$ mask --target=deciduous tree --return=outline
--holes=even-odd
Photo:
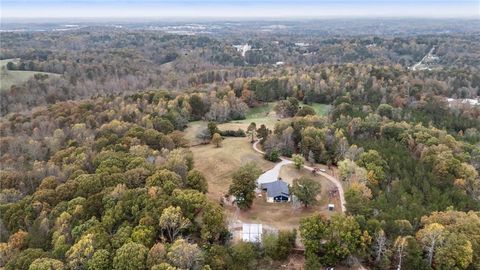
[[[34,260],[28,269],[31,270],[65,270],[63,262],[60,261],[55,259],[47,258],[41,258]]]
[[[191,270],[200,268],[202,264],[203,260],[202,253],[200,249],[196,244],[192,244],[188,243],[185,239],[177,239],[173,244],[170,249],[167,255],[170,262],[178,268]]]
[[[256,134],[256,124],[255,122],[251,122],[247,129],[247,132],[250,134],[251,138],[251,139],[252,144],[255,140]]]
[[[302,178],[295,179],[291,188],[291,193],[306,207],[313,204],[317,203],[317,197],[321,190],[321,185],[317,182],[309,178],[305,177],[300,177]]]
[[[232,255],[234,263],[234,265],[233,269],[237,270],[244,269],[252,269],[256,260],[256,254],[255,249],[252,243],[244,242],[240,242],[232,246]]]
[[[148,250],[144,245],[132,242],[130,242],[125,244],[120,248],[116,251],[115,256],[113,260],[113,268],[116,270],[142,270],[146,269],[146,262]]]
[[[301,169],[304,163],[304,159],[301,155],[297,154],[293,154],[295,155],[292,155],[292,159],[294,163],[296,168],[299,169]]]
[[[88,261],[88,270],[108,270],[112,268],[112,260],[111,255],[109,251],[105,249],[100,249],[94,252],[93,257]]]
[[[206,240],[211,242],[218,241],[222,235],[228,232],[226,225],[225,214],[224,216],[223,210],[220,206],[213,203],[207,203],[203,210],[202,217],[202,224],[201,235],[202,239]]]
[[[463,234],[451,233],[446,233],[443,243],[438,247],[436,251],[434,256],[435,260],[435,266],[441,269],[450,269],[455,270],[468,269],[472,262],[473,258],[473,250],[471,242],[467,239],[469,238]]]
[[[159,219],[159,226],[166,232],[168,237],[170,241],[173,241],[180,232],[181,230],[185,229],[190,225],[190,221],[186,218],[184,218],[180,207],[171,206],[164,209]]]
[[[217,147],[220,147],[222,143],[222,136],[218,133],[214,133],[212,137],[212,138],[211,142]]]
[[[416,237],[419,242],[420,242],[424,249],[427,253],[427,257],[429,265],[432,265],[434,255],[438,246],[442,244],[444,239],[444,226],[440,224],[436,223],[432,223],[427,225],[422,229],[417,232]]]
[[[235,196],[236,203],[241,209],[245,209],[250,207],[255,197],[256,180],[262,172],[255,163],[251,162],[244,165],[234,172],[232,177],[233,181],[229,189],[229,194]]]
[[[147,267],[149,268],[155,265],[165,262],[166,258],[166,249],[164,244],[160,243],[156,243],[149,251],[147,255]]]
[[[84,236],[67,251],[66,255],[66,259],[69,267],[73,269],[83,269],[87,267],[87,263],[92,257],[94,253],[94,234],[88,234]]]
[[[187,177],[187,187],[193,189],[197,190],[205,194],[208,190],[208,183],[206,179],[203,174],[200,171],[196,170],[192,170],[188,172]]]

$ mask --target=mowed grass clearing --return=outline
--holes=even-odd
[[[257,109],[261,107],[251,109],[255,111],[252,113],[249,112],[246,119],[242,120],[235,120],[230,122],[219,124],[218,128],[222,130],[236,130],[241,129],[247,131],[248,127],[250,123],[255,122],[258,129],[264,123],[268,129],[273,129],[276,123],[280,121],[281,119],[277,117],[274,111],[265,111],[272,109],[274,105],[269,103],[265,108]],[[194,145],[200,143],[200,140],[196,137],[201,131],[207,128],[208,121],[195,121],[189,123],[188,127],[184,130],[185,138],[189,140],[191,145]]]
[[[25,82],[31,78],[36,74],[42,74],[50,76],[61,76],[58,74],[45,72],[27,71],[7,70],[7,62],[18,62],[18,59],[5,59],[0,61],[0,90],[9,89],[13,85],[17,85],[21,84]]]
[[[236,120],[226,123],[219,125],[219,129],[230,129],[235,130],[239,128],[246,131],[249,125],[254,122],[258,129],[263,123],[268,129],[273,129],[276,123],[282,120],[281,118],[277,117],[275,112],[273,109],[276,103],[276,102],[263,103],[265,104],[252,108],[246,113],[246,119],[242,120]]]
[[[208,181],[209,188],[208,197],[212,200],[217,201],[228,192],[233,172],[246,163],[252,161],[264,171],[271,169],[275,164],[264,159],[262,155],[254,151],[248,138],[226,138],[223,142],[222,147],[218,148],[211,144],[195,146],[190,148],[193,153],[195,160],[195,168],[203,173]],[[314,176],[308,171],[304,169],[298,170],[292,165],[287,165],[281,168],[280,177],[290,185],[296,177],[297,178],[304,176],[310,177],[321,184],[322,190],[318,198],[319,204],[305,208],[300,205],[295,209],[291,203],[267,203],[264,196],[260,196],[255,199],[251,209],[238,212],[236,208],[228,205],[225,206],[229,219],[250,223],[260,223],[274,227],[278,229],[289,229],[298,228],[299,224],[301,218],[320,213],[328,216],[332,213],[327,210],[328,203],[333,203],[338,207],[340,203],[336,200],[330,201],[328,197],[328,190],[334,187],[332,183],[320,176]]]
[[[190,148],[193,153],[195,161],[195,168],[203,173],[208,181],[209,187],[208,198],[217,201],[228,192],[233,172],[248,162],[252,161],[264,171],[271,169],[275,164],[264,159],[262,155],[254,151],[249,138],[234,138],[228,137],[223,140],[222,147],[218,148],[211,144],[203,145],[196,145],[201,141],[195,137],[204,129],[207,128],[208,121],[197,121],[189,123],[184,136],[194,145]],[[298,170],[292,165],[283,166],[279,176],[291,185],[294,179],[303,176],[309,177],[320,183],[322,187],[322,191],[318,198],[318,204],[307,208],[302,206],[294,208],[291,203],[267,203],[264,195],[256,198],[251,209],[238,212],[236,208],[228,205],[224,206],[231,220],[241,220],[242,222],[261,223],[280,229],[289,229],[298,228],[301,218],[320,213],[328,216],[332,213],[327,210],[328,203],[335,203],[337,212],[341,209],[338,199],[328,199],[328,191],[335,186],[326,179],[320,176],[313,176],[310,171],[304,169]],[[269,129],[273,129],[276,123],[284,119],[278,118],[273,110],[275,103],[267,103],[261,106],[252,109],[246,114],[247,119],[229,122],[217,125],[222,130],[233,130],[242,129],[246,131],[251,122],[255,122],[257,127],[264,123]],[[312,104],[318,115],[327,115],[330,105],[321,104]]]
[[[329,112],[331,108],[331,105],[318,103],[313,103],[310,105],[309,106],[313,107],[317,115],[324,116],[326,116]]]
[[[251,209],[235,214],[236,218],[240,219],[242,222],[259,223],[274,227],[281,230],[289,230],[298,228],[301,219],[316,214],[321,214],[327,216],[329,216],[335,212],[329,212],[327,208],[329,203],[333,203],[337,206],[335,211],[340,212],[339,201],[337,198],[330,200],[328,196],[328,191],[334,187],[332,183],[323,177],[319,176],[313,176],[310,171],[303,169],[297,170],[292,163],[281,168],[280,176],[283,180],[291,185],[294,179],[304,176],[308,177],[321,184],[321,192],[317,198],[318,202],[316,205],[313,205],[306,208],[302,205],[299,204],[294,207],[292,203],[267,203],[265,196],[257,197],[254,202]],[[234,207],[229,207],[231,214],[234,214]]]
[[[246,119],[242,120],[235,120],[225,123],[219,124],[218,127],[222,130],[233,130],[242,129],[246,131],[250,123],[254,122],[258,129],[263,124],[269,129],[274,130],[275,124],[283,120],[287,120],[290,118],[279,118],[273,110],[276,102],[268,102],[270,103],[265,103],[257,107],[251,108],[246,114]],[[201,131],[207,127],[208,121],[195,121],[189,123],[189,127],[185,131],[185,138],[189,140],[193,146],[201,141],[196,137]],[[327,115],[330,109],[331,105],[316,103],[310,104],[315,110],[318,115],[323,116]]]
[[[208,196],[213,199],[218,201],[223,195],[227,193],[232,180],[231,179],[233,172],[248,162],[253,162],[264,171],[272,168],[274,164],[266,160],[264,160],[262,156],[254,151],[248,138],[242,137],[244,138],[227,138],[223,140],[222,147],[217,148],[212,144],[194,146],[189,149],[193,152],[195,163],[195,168],[203,173],[208,180],[209,188]]]
[[[250,109],[246,114],[246,118],[249,119],[255,119],[262,118],[266,116],[271,112],[272,112],[276,102],[268,102],[256,107]]]
[[[247,114],[245,120],[233,121],[223,125],[227,128],[228,127],[238,127],[246,129],[251,122],[255,122],[258,128],[261,124],[265,124],[268,129],[273,129],[276,123],[283,120],[287,120],[290,118],[281,118],[276,116],[274,109],[276,102],[265,103],[257,107],[251,108]],[[321,116],[325,116],[330,112],[331,105],[317,103],[313,103],[309,106],[313,107],[317,115]],[[302,102],[299,106],[303,106]]]

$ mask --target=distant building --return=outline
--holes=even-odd
[[[286,202],[290,201],[290,196],[288,184],[280,179],[279,180],[272,182],[262,184],[261,187],[262,190],[266,191],[267,201],[271,203],[276,202]]]
[[[310,44],[302,42],[297,42],[296,41],[295,46],[302,47],[306,47],[310,45]]]
[[[262,237],[263,229],[262,224],[251,224],[246,223],[242,224],[242,240],[245,242],[260,242],[262,241]]]
[[[480,98],[474,99],[459,99],[447,98],[447,103],[448,101],[449,105],[460,104],[468,104],[472,106],[475,106],[480,105]]]

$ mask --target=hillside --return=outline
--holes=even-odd
[[[58,74],[47,72],[30,71],[24,70],[8,70],[7,67],[8,62],[18,63],[21,60],[17,59],[5,59],[0,61],[0,91],[7,90],[11,88],[11,86],[16,85],[20,86],[28,80],[34,77],[36,74],[49,76],[52,77],[56,77],[60,75]]]
[[[480,83],[477,20],[464,25],[454,20],[362,19],[347,21],[333,19],[297,21],[128,22],[62,23],[13,24],[8,27],[25,27],[25,31],[1,31],[0,57],[1,61],[0,122],[0,268],[8,270],[196,270],[353,269],[480,270],[480,105]],[[236,50],[237,44],[247,44],[248,50]]]

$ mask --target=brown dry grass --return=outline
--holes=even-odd
[[[327,179],[321,176],[314,176],[310,171],[303,168],[298,171],[293,164],[288,164],[290,165],[283,166],[280,172],[280,177],[285,181],[290,184],[292,184],[294,179],[302,177],[307,177],[317,182],[321,185],[321,191],[318,198],[318,206],[322,207],[321,211],[326,210],[329,203],[333,203],[339,206],[339,200],[334,199],[330,200],[328,196],[328,191],[333,188],[335,188],[335,185]],[[336,207],[336,210],[340,211],[341,207]]]
[[[184,130],[185,139],[187,139],[190,143],[192,145],[199,143],[200,141],[196,136],[204,129],[207,127],[207,122],[205,121],[194,121],[196,122],[191,122],[187,125],[189,126]]]
[[[334,187],[334,185],[326,179],[320,176],[312,176],[310,172],[304,169],[298,170],[292,164],[281,167],[280,177],[289,184],[293,183],[293,179],[303,176],[307,176],[320,183],[322,187],[322,190],[319,196],[317,204],[307,208],[301,207],[294,209],[291,203],[267,203],[264,196],[256,198],[251,209],[239,213],[238,218],[244,222],[261,223],[283,230],[290,230],[298,227],[301,219],[316,214],[321,214],[329,217],[332,213],[327,210],[327,204],[331,202],[338,206],[340,202],[336,199],[330,201],[328,197],[328,190]],[[340,211],[340,207],[337,207],[336,211]]]
[[[215,200],[219,200],[221,196],[227,192],[231,182],[232,173],[240,167],[248,162],[253,161],[264,171],[271,168],[275,165],[268,161],[264,160],[262,156],[253,150],[248,138],[226,138],[222,143],[222,147],[218,148],[211,144],[192,147],[190,148],[193,153],[195,161],[195,168],[203,173],[208,180],[209,188],[208,196]]]
[[[239,120],[233,121],[226,123],[220,124],[219,127],[220,129],[225,130],[229,129],[231,130],[235,130],[239,128],[245,130],[245,132],[250,124],[250,123],[255,122],[258,129],[263,123],[267,128],[268,128],[273,130],[277,122],[288,119],[289,118],[278,118],[275,113],[276,112],[271,112],[267,114],[266,113],[263,117],[253,118],[248,118],[244,120]]]
[[[195,168],[202,172],[208,180],[209,187],[208,198],[218,201],[228,190],[231,180],[231,176],[234,171],[244,164],[250,161],[254,162],[264,171],[272,168],[274,163],[264,160],[262,155],[253,150],[248,138],[226,138],[223,142],[222,147],[218,148],[210,144],[191,147],[195,160]],[[293,179],[303,176],[308,176],[322,184],[322,191],[317,205],[306,208],[302,207],[294,209],[291,203],[267,203],[264,196],[256,198],[250,210],[237,212],[235,208],[231,206],[225,206],[228,216],[232,219],[238,219],[243,222],[260,223],[274,227],[278,229],[289,229],[298,228],[299,224],[301,218],[320,213],[328,216],[332,213],[327,211],[328,198],[327,191],[334,186],[327,180],[320,176],[312,176],[310,172],[304,169],[298,170],[292,165],[283,166],[279,176],[291,185]],[[335,205],[340,205],[335,200]]]
[[[233,130],[242,129],[246,132],[250,123],[255,122],[258,129],[264,123],[268,129],[274,130],[275,124],[281,120],[280,118],[277,118],[275,112],[271,112],[261,116],[254,115],[254,117],[243,120],[238,120],[220,124],[218,125],[219,129],[224,130]],[[207,128],[208,121],[193,121],[195,122],[190,122],[184,132],[185,138],[189,140],[192,146],[201,142],[196,136],[203,130]]]

